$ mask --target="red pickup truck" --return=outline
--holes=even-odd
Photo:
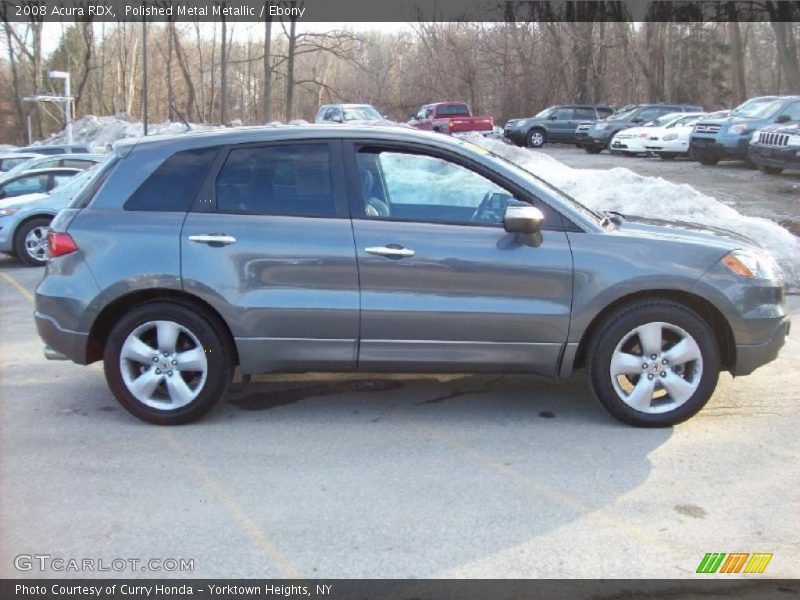
[[[468,105],[464,103],[452,102],[443,102],[423,105],[407,124],[413,127],[449,134],[472,132],[492,132],[494,126],[492,117],[483,116],[477,117],[471,115]]]

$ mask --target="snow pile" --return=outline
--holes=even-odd
[[[114,116],[99,116],[89,115],[82,117],[73,123],[73,144],[88,144],[92,149],[99,150],[105,149],[118,140],[143,136],[143,124],[124,114]],[[165,134],[175,134],[187,131],[187,127],[181,122],[166,121],[162,123],[148,124],[148,135]],[[66,132],[62,131],[49,137],[40,143],[46,145],[67,143]],[[191,124],[192,130],[204,130],[216,128],[214,126]]]
[[[515,163],[570,195],[592,209],[615,211],[625,214],[674,220],[728,229],[754,240],[771,253],[782,268],[787,285],[792,288],[800,287],[800,239],[773,221],[765,218],[747,216],[686,184],[676,184],[659,177],[641,176],[626,168],[619,167],[607,170],[575,169],[539,151],[524,149],[478,135],[463,136],[471,142]]]

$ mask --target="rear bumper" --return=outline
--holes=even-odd
[[[37,332],[46,345],[45,356],[52,360],[64,360],[57,355],[59,354],[78,364],[87,364],[87,354],[88,334],[73,331],[62,328],[54,318],[37,311],[34,313]]]
[[[575,133],[575,144],[582,147],[586,147],[602,149],[606,148],[612,136],[610,133],[604,137],[595,137],[589,132],[580,131]]]
[[[758,344],[736,344],[736,363],[732,373],[738,376],[750,374],[758,368],[772,361],[777,357],[789,334],[791,324],[789,317],[787,316],[775,320],[776,325],[766,341]]]

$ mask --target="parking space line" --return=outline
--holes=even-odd
[[[34,302],[34,297],[32,293],[25,288],[13,278],[4,272],[0,271],[0,277],[6,281],[10,284],[22,295],[31,302]]]
[[[281,578],[300,578],[299,573],[284,554],[280,552],[256,523],[226,489],[224,485],[210,473],[203,463],[193,456],[189,450],[180,442],[170,430],[163,428],[159,428],[159,433],[172,450],[184,460],[199,478],[208,491],[219,500],[244,531],[256,544],[266,556],[277,568]]]
[[[459,439],[434,428],[426,424],[415,422],[415,427],[433,437],[440,442],[479,462],[485,466],[513,480],[536,493],[562,506],[588,517],[598,519],[608,526],[617,530],[628,536],[646,544],[658,546],[671,553],[680,556],[682,551],[668,543],[657,538],[645,531],[618,520],[604,513],[602,509],[594,508],[578,499],[573,497],[529,476],[523,474],[510,467],[497,458],[478,450]]]

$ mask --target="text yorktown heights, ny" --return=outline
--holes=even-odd
[[[299,596],[330,596],[333,591],[333,584],[306,585],[286,584],[266,584],[256,583],[244,585],[232,584],[207,584],[203,585],[181,584],[121,584],[99,585],[64,584],[64,583],[44,585],[40,584],[29,585],[20,583],[15,585],[15,596],[45,596],[49,594],[53,596],[80,596],[100,598],[107,596],[129,596],[137,598],[151,598],[169,596],[202,596],[207,594],[213,597],[224,596],[275,596],[287,598]]]

